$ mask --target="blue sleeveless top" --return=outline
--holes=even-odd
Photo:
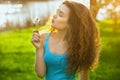
[[[67,59],[66,61],[67,54],[56,54],[51,52],[49,48],[49,38],[50,34],[48,33],[46,37],[46,42],[45,40],[44,49],[45,49],[44,52],[45,50],[44,56],[44,60],[46,64],[46,71],[45,80],[75,80],[75,75],[69,76],[68,75],[66,71],[67,69]]]

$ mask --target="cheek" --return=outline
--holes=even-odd
[[[65,28],[67,25],[67,20],[65,19],[58,19],[58,21],[56,21],[56,25],[61,28]]]

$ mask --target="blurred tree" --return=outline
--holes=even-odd
[[[120,0],[90,0],[90,9],[92,14],[95,19],[98,13],[99,9],[105,6],[106,6],[111,3],[114,2],[113,5],[117,6],[120,5]]]
[[[108,14],[108,17],[113,20],[114,24],[113,29],[114,32],[118,32],[116,31],[120,29],[119,27],[120,23],[120,22],[118,22],[120,18],[120,0],[90,0],[90,9],[92,14],[95,19],[96,19],[96,17],[98,13],[99,9],[107,6],[111,4],[112,6],[112,8],[108,9],[107,8],[107,13],[105,14]],[[116,8],[119,8],[117,11]]]
[[[116,32],[120,29],[119,27],[120,25],[120,21],[119,23],[120,17],[120,2],[116,3],[114,0],[112,3],[112,8],[107,10],[109,18],[108,16],[108,18],[113,20],[114,24],[113,31]]]

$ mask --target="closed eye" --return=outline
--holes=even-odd
[[[58,13],[60,17],[63,17],[64,13],[59,9],[57,9],[57,13]]]
[[[63,13],[61,11],[59,14],[60,17],[63,17]]]

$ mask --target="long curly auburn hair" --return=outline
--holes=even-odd
[[[66,41],[68,46],[67,51],[68,55],[67,58],[68,66],[68,70],[67,70],[70,75],[74,74],[75,73],[77,72],[75,71],[81,71],[82,69],[87,70],[91,69],[92,71],[98,63],[100,50],[100,38],[99,31],[96,25],[96,23],[90,12],[88,8],[87,8],[83,5],[80,3],[69,1],[65,1],[62,4],[62,5],[66,5],[70,10],[70,14],[68,22],[69,26],[69,27],[66,34],[65,38],[65,42]],[[53,28],[51,28],[51,32],[53,32],[56,30]]]
[[[80,3],[68,1],[63,2],[63,5],[66,5],[70,10],[70,14],[68,22],[69,26],[65,39],[67,41],[68,45],[67,53],[69,53],[68,56],[67,60],[68,62],[68,70],[70,74],[74,74],[77,70],[79,71],[83,69],[85,70],[94,69],[95,67],[98,63],[99,56],[100,50],[100,37],[98,29],[96,25],[96,23],[91,14],[88,8],[87,8],[83,5]]]

